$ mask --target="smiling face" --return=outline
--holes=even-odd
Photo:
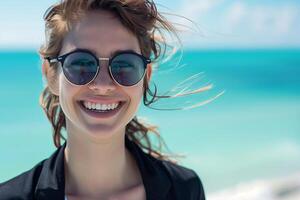
[[[59,86],[58,92],[60,105],[66,117],[66,124],[67,132],[83,138],[88,137],[94,139],[108,138],[117,134],[124,134],[126,125],[130,122],[137,112],[143,93],[143,80],[136,85],[129,87],[123,87],[114,82],[109,74],[108,61],[104,60],[100,62],[100,69],[98,74],[93,81],[86,85],[78,86],[71,84],[66,78],[62,72],[59,73],[59,78],[58,82]],[[93,52],[98,57],[105,57],[109,58],[117,51],[129,50],[141,54],[141,52],[138,41],[135,35],[126,29],[119,20],[119,19],[109,12],[100,10],[87,13],[87,15],[73,26],[72,30],[66,35],[63,41],[62,48],[59,55],[63,55],[76,49],[86,49]],[[104,114],[88,110],[84,105],[88,107],[99,106],[101,105],[108,104],[114,105],[119,104],[116,110]],[[147,76],[150,80],[151,70],[150,64],[147,68]]]

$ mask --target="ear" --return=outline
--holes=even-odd
[[[53,67],[51,67],[48,61],[49,60],[44,59],[42,65],[42,73],[45,78],[46,78],[47,82],[50,92],[57,96],[59,96],[59,73],[57,68]]]
[[[147,67],[146,75],[147,79],[148,84],[149,83],[151,79],[152,75],[152,64],[148,64]]]

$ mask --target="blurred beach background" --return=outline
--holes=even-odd
[[[182,51],[177,52],[171,59],[159,66],[161,71],[155,72],[152,81],[157,85],[160,93],[175,88],[185,92],[188,85],[192,89],[210,84],[214,86],[211,90],[203,93],[167,101],[162,101],[155,106],[160,108],[184,106],[211,99],[220,94],[214,101],[194,109],[175,111],[158,111],[141,106],[138,115],[158,126],[161,134],[172,153],[186,154],[186,159],[181,159],[181,164],[195,170],[201,178],[208,200],[300,200],[300,25],[300,2],[295,0],[271,1],[189,0],[157,0],[159,10],[184,16],[191,19],[193,23],[177,16],[167,16],[171,21],[188,26],[178,26],[184,30],[180,34],[183,45]],[[30,168],[43,159],[47,158],[55,149],[52,142],[51,127],[39,104],[39,95],[43,88],[43,81],[41,75],[40,59],[37,52],[44,39],[42,15],[47,8],[56,1],[51,0],[22,2],[14,0],[0,2],[0,25],[1,29],[0,36],[0,111],[0,182],[3,182]]]

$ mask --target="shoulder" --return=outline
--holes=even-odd
[[[203,186],[199,176],[198,175],[194,170],[176,163],[169,161],[156,158],[148,154],[147,157],[151,160],[155,167],[155,168],[160,170],[160,175],[166,175],[170,181],[171,185],[171,192],[170,190],[171,198],[169,199],[178,199],[201,200],[205,200],[205,194]]]
[[[171,178],[175,180],[175,181],[184,182],[195,182],[195,180],[199,179],[198,175],[197,174],[194,170],[191,169],[186,167],[179,164],[164,160],[161,160],[161,164],[167,171]]]
[[[22,200],[33,199],[34,190],[38,180],[42,167],[44,161],[42,161],[37,164],[31,169],[22,173],[15,177],[9,180],[2,183],[0,183],[0,200],[6,200],[15,199]]]
[[[205,200],[204,190],[200,179],[196,172],[193,170],[178,164],[165,160],[156,157],[150,154],[142,149],[137,145],[129,140],[127,140],[126,145],[131,151],[135,158],[140,168],[142,176],[145,180],[146,185],[145,186],[149,193],[157,198],[153,199],[167,199],[164,197],[168,196],[168,199],[174,199],[197,200]]]
[[[175,163],[168,161],[161,161],[161,163],[164,168],[171,179],[173,184],[173,186],[176,191],[185,192],[189,193],[189,194],[192,198],[190,199],[199,199],[204,200],[205,198],[203,186],[199,176],[198,175],[195,171],[191,169]]]

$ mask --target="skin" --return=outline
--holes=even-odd
[[[66,128],[68,137],[67,144],[65,151],[65,168],[66,186],[65,193],[68,197],[68,200],[74,200],[79,199],[90,200],[95,199],[108,200],[119,199],[126,200],[145,199],[145,192],[140,173],[134,158],[125,146],[125,127],[132,119],[135,115],[139,107],[143,94],[143,80],[136,85],[128,88],[120,86],[113,81],[109,75],[107,61],[101,61],[102,67],[98,75],[93,82],[83,86],[77,86],[73,85],[67,81],[62,72],[59,72],[57,77],[56,86],[50,86],[50,88],[58,88],[52,92],[60,96],[60,104],[66,117]],[[110,57],[116,50],[133,50],[138,53],[141,53],[138,41],[135,35],[128,31],[114,15],[107,11],[100,10],[87,13],[87,15],[75,24],[74,28],[65,36],[60,54],[60,56],[77,48],[82,48],[91,50],[99,57]],[[112,117],[103,119],[97,119],[86,114],[78,105],[78,101],[96,97],[102,99],[106,99],[120,101],[125,101],[125,103],[116,115]],[[150,79],[152,70],[150,64],[147,69],[145,78]]]

